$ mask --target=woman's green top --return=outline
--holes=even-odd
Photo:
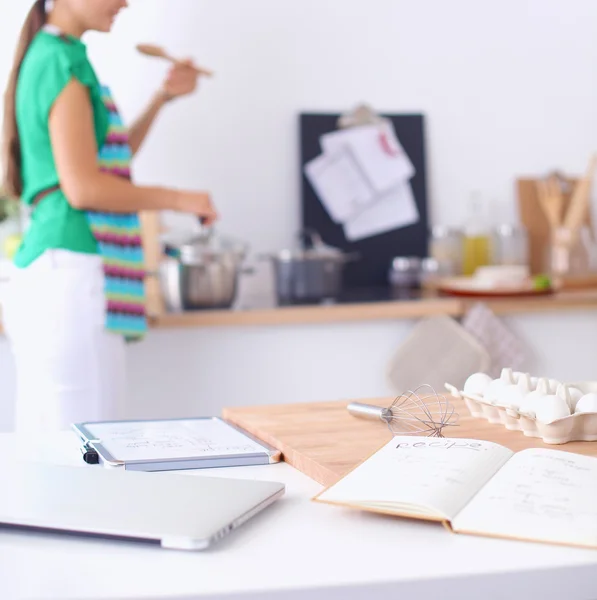
[[[109,124],[108,112],[102,101],[100,84],[87,56],[86,47],[81,40],[70,36],[60,36],[41,30],[34,39],[27,52],[19,73],[16,95],[16,115],[21,147],[23,191],[22,200],[29,206],[39,193],[59,185],[59,179],[53,155],[49,131],[49,117],[53,104],[69,82],[74,78],[88,88],[93,109],[95,134],[98,148],[102,147]],[[29,226],[15,258],[15,264],[20,267],[26,267],[48,249],[64,249],[77,252],[96,254],[98,250],[85,213],[70,206],[62,191],[58,189],[44,197],[34,209]]]

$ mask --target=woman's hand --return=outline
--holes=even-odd
[[[199,73],[193,66],[192,60],[185,60],[172,66],[161,89],[161,91],[167,100],[169,100],[190,94],[197,89]]]
[[[176,204],[179,211],[191,213],[199,217],[204,225],[211,225],[219,218],[215,208],[212,203],[209,193],[205,192],[179,192]]]

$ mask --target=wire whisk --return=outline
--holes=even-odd
[[[391,432],[395,435],[412,435],[432,437],[443,437],[444,427],[457,426],[459,416],[454,407],[443,395],[437,393],[431,385],[423,385],[413,391],[407,391],[396,398],[390,406],[386,408],[358,403],[352,403],[348,406],[348,410],[351,414],[363,418],[378,419],[386,423]]]

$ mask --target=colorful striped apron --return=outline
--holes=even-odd
[[[127,341],[133,341],[142,338],[147,329],[145,302],[145,278],[144,259],[139,218],[137,214],[107,213],[88,210],[87,217],[92,232],[98,244],[98,251],[102,258],[105,281],[106,309],[106,328],[110,331],[124,336]],[[130,180],[130,165],[132,154],[128,139],[128,135],[108,87],[102,86],[101,91],[103,101],[109,113],[109,126],[105,142],[99,153],[98,158],[101,171]]]

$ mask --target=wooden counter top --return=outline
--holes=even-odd
[[[172,328],[224,326],[264,326],[331,323],[404,319],[417,319],[431,316],[444,315],[455,317],[463,316],[474,303],[470,300],[448,297],[429,296],[414,300],[403,300],[346,304],[339,304],[281,307],[250,308],[163,314],[150,320],[153,328]],[[534,298],[516,299],[504,299],[485,302],[498,315],[509,315],[542,312],[559,312],[579,310],[597,310],[597,288],[596,290],[568,292]]]

